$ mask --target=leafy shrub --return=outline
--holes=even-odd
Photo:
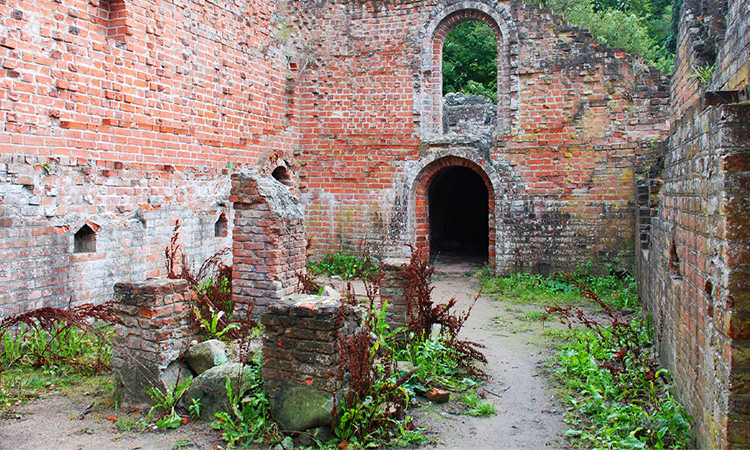
[[[497,38],[491,28],[482,22],[472,21],[467,21],[456,26],[446,37],[443,50],[443,94],[454,92],[462,92],[468,95],[481,95],[497,103]]]
[[[631,53],[636,53],[642,56],[645,62],[655,67],[665,74],[670,74],[674,64],[674,53],[666,48],[667,34],[670,28],[666,25],[671,19],[671,10],[658,11],[659,15],[653,16],[650,8],[621,8],[592,0],[547,0],[546,5],[559,13],[563,14],[570,23],[590,30],[593,35],[604,44],[612,48],[622,48]],[[630,5],[636,2],[617,2]]]

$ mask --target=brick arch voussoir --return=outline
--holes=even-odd
[[[477,10],[462,10],[456,12],[449,16],[445,17],[436,30],[434,36],[434,42],[444,42],[447,35],[459,25],[466,22],[475,21],[483,23],[489,26],[493,31],[497,38],[498,42],[504,41],[503,31],[495,19],[485,12]]]

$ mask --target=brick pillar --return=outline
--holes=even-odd
[[[333,409],[342,407],[345,384],[338,377],[339,357],[338,336],[354,336],[361,324],[361,312],[349,305],[342,306],[340,302],[331,298],[302,294],[297,294],[269,303],[260,319],[266,330],[263,351],[264,358],[262,372],[265,392],[270,401],[272,416],[287,430],[302,430],[331,425],[333,418]]]
[[[405,294],[405,289],[408,289],[409,283],[405,271],[409,264],[409,259],[401,258],[390,258],[382,261],[383,276],[380,287],[380,298],[388,302],[386,314],[386,323],[390,326],[391,330],[401,327],[408,326],[410,319],[407,315],[408,309],[407,298]]]
[[[271,300],[282,298],[293,293],[297,283],[296,273],[305,271],[306,248],[303,208],[290,189],[274,179],[253,174],[233,174],[232,179],[231,200],[234,204],[235,224],[233,231],[233,295],[236,307],[242,316],[251,308],[259,315]]]
[[[188,369],[183,367],[179,359],[195,336],[190,326],[190,314],[192,300],[195,294],[189,289],[186,280],[160,279],[153,279],[142,282],[128,283],[117,283],[114,287],[114,311],[122,322],[114,326],[113,353],[113,369],[118,391],[122,397],[124,403],[133,404],[151,403],[151,399],[142,386],[156,386],[163,389],[163,384],[173,385],[178,376],[183,377],[189,374]]]

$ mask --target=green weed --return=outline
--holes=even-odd
[[[488,402],[481,400],[473,390],[471,390],[462,396],[462,402],[467,409],[464,414],[474,417],[488,417],[496,414],[496,410],[495,406]]]
[[[209,317],[204,318],[198,308],[193,309],[195,316],[199,322],[201,327],[210,339],[221,339],[224,335],[232,330],[237,330],[240,328],[238,324],[233,323],[223,326],[223,322],[221,320],[224,315],[224,311],[220,311],[216,313],[213,307],[209,306],[208,309]]]
[[[348,249],[345,253],[336,253],[327,255],[318,263],[308,262],[307,267],[311,272],[339,276],[345,279],[361,278],[368,279],[375,275],[380,270],[378,266],[371,257],[353,255]]]
[[[571,414],[568,421],[574,426],[565,434],[583,448],[635,449],[639,448],[660,449],[672,449],[685,448],[690,444],[690,417],[667,390],[670,378],[666,370],[658,370],[655,360],[648,350],[652,344],[652,334],[649,324],[637,319],[629,324],[630,329],[626,330],[621,326],[597,330],[581,329],[575,331],[575,337],[562,346],[555,358],[555,375],[565,385]],[[626,335],[635,344],[622,347],[620,338]]]
[[[525,273],[513,274],[507,277],[487,278],[481,278],[483,293],[490,295],[494,298],[516,302],[542,305],[561,304],[580,304],[584,302],[580,291],[575,282],[581,282],[589,286],[609,307],[638,309],[638,300],[635,280],[630,275],[618,275],[594,276],[585,274],[586,269],[580,269],[572,274],[547,277]]]
[[[155,403],[149,411],[147,417],[151,417],[154,410],[161,408],[165,411],[166,415],[156,421],[156,425],[160,428],[178,428],[182,423],[182,418],[176,413],[175,408],[179,400],[192,381],[192,377],[188,377],[182,384],[177,383],[173,386],[165,386],[164,390],[151,386],[144,386],[144,388]]]
[[[237,445],[242,444],[245,448],[250,442],[261,443],[269,435],[277,435],[278,433],[270,416],[268,399],[262,389],[262,381],[260,375],[260,365],[251,365],[253,370],[249,385],[240,387],[237,392],[233,391],[230,379],[226,380],[225,386],[232,409],[231,413],[223,412],[216,413],[217,420],[211,422],[211,426],[222,432],[222,437],[227,443],[227,450],[235,449]],[[249,392],[243,397],[242,392],[247,390]]]
[[[534,322],[543,321],[547,319],[547,315],[544,311],[535,310],[520,314],[519,319],[523,321]]]

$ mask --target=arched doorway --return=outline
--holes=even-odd
[[[475,155],[469,154],[459,156],[446,152],[425,161],[415,180],[414,193],[415,245],[424,257],[430,256],[432,262],[439,271],[458,273],[462,267],[467,268],[462,273],[481,267],[486,263],[491,267],[496,267],[495,193],[496,175],[491,166],[484,166],[481,160],[473,161]],[[451,265],[450,271],[444,265],[441,269],[440,264]]]
[[[485,180],[471,168],[460,166],[447,167],[434,175],[428,194],[431,259],[436,260],[440,258],[467,259],[482,263],[486,262],[489,254],[489,195]]]

